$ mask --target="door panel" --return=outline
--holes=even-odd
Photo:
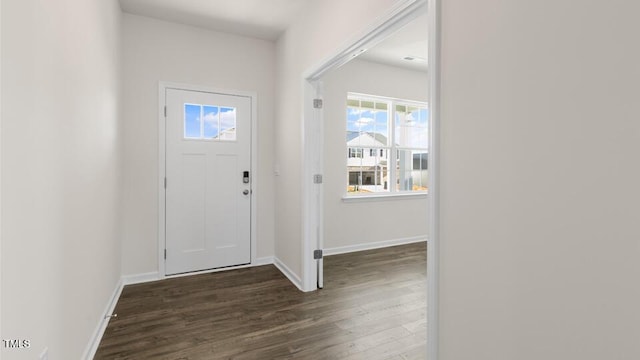
[[[166,121],[166,250],[165,270],[168,275],[250,263],[251,214],[251,181],[243,182],[244,172],[251,169],[251,97],[172,89],[166,89],[167,116]]]
[[[182,233],[181,241],[181,245],[184,251],[196,251],[206,249],[205,239],[206,235],[205,227],[206,223],[205,215],[206,209],[205,205],[207,176],[205,176],[206,162],[206,157],[202,154],[182,154],[182,174],[181,172],[182,193],[178,199],[176,212]]]

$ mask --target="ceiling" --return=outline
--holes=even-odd
[[[273,41],[287,28],[311,0],[120,0],[121,7],[124,12],[182,24],[206,28],[217,31],[230,33]],[[360,59],[417,70],[426,71],[427,67],[427,62],[403,60],[406,56],[427,59],[427,23],[426,14],[422,14],[413,21],[361,55]]]
[[[412,21],[370,49],[368,49],[358,58],[365,60],[421,71],[427,71],[428,33],[427,14],[423,13]],[[410,57],[416,59],[412,61],[405,60],[404,57]]]
[[[289,25],[310,0],[173,0],[120,0],[121,7],[124,12],[145,16],[167,21],[207,28],[213,30],[275,41],[278,37]]]

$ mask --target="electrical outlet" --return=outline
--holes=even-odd
[[[48,354],[48,347],[46,347],[40,354],[38,359],[41,360],[47,360],[49,359]]]

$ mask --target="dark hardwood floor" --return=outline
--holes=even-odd
[[[95,359],[304,359],[426,359],[426,242],[408,245],[325,257],[325,289],[310,293],[301,292],[272,265],[171,279],[125,287],[116,307],[117,318],[111,319],[97,352]]]

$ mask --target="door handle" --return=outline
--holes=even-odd
[[[249,194],[249,190],[245,189],[243,192],[244,195],[248,195]]]

